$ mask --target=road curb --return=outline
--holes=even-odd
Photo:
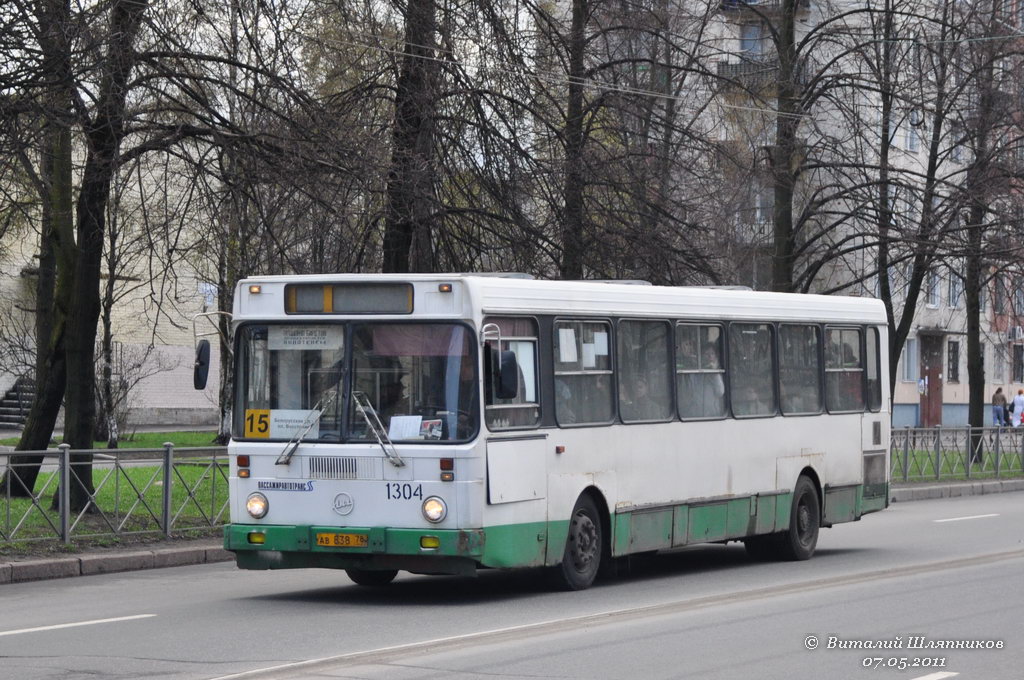
[[[1020,491],[1024,490],[1024,479],[1010,479],[1008,480],[993,480],[946,483],[926,485],[922,484],[911,484],[895,487],[891,488],[891,502],[903,502],[987,494]]]
[[[163,547],[150,550],[135,550],[127,552],[89,553],[75,556],[38,559],[0,563],[0,584],[15,583],[80,576],[220,562],[234,560],[234,554],[223,549],[219,541],[176,547]]]

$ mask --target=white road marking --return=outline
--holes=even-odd
[[[933,520],[933,522],[938,523],[952,522],[959,521],[976,519],[985,518],[996,517],[1000,516],[997,512],[992,514],[984,514],[980,515],[970,516],[951,518],[945,519]]]
[[[142,614],[122,617],[102,619],[71,623],[61,624],[14,630],[4,631],[0,631],[0,636],[4,636],[61,629],[75,627],[133,620],[153,617],[157,614]]]
[[[309,677],[310,672],[335,668],[343,664],[360,663],[376,663],[418,651],[436,653],[448,648],[466,647],[478,642],[530,637],[548,631],[578,630],[588,625],[642,618],[651,615],[689,611],[787,594],[808,592],[812,590],[864,583],[874,583],[881,579],[891,579],[1004,560],[1024,558],[1024,549],[920,565],[900,571],[886,569],[840,577],[835,577],[720,595],[712,595],[689,600],[615,610],[560,619],[549,620],[380,648],[259,668],[215,677],[210,680],[253,680]],[[911,680],[941,680],[960,674],[939,672]]]

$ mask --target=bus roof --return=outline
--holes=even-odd
[[[766,292],[735,288],[639,285],[634,281],[544,280],[513,274],[442,273],[438,274],[336,274],[251,277],[239,282],[239,293],[250,284],[322,283],[326,284],[384,282],[404,282],[414,284],[462,282],[474,306],[486,314],[558,314],[671,318],[676,317],[729,320],[747,318],[782,321],[809,320],[835,322],[885,324],[887,320],[883,302],[873,298]]]

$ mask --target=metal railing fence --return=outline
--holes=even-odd
[[[222,527],[228,518],[228,459],[226,447],[176,448],[168,443],[161,449],[131,449],[76,451],[63,444],[56,450],[29,452],[0,452],[4,483],[0,513],[0,545],[56,539],[66,545],[75,540],[139,534],[171,536],[176,532]],[[1024,475],[1024,428],[910,427],[892,430],[890,453],[892,482],[989,479]],[[92,454],[92,489],[86,493],[80,484],[76,461],[81,454]],[[79,485],[80,508],[64,501],[71,493],[73,485]],[[29,485],[21,477],[38,468],[38,474]]]
[[[939,427],[928,428],[905,428],[892,430],[890,456],[890,475],[893,482],[989,479],[1024,475],[1024,428],[994,427],[974,428],[966,427]]]
[[[56,450],[6,452],[0,453],[4,481],[0,522],[0,544],[58,539],[66,545],[77,539],[144,534],[172,536],[174,532],[217,528],[226,523],[228,514],[228,460],[226,447],[175,448],[171,443],[160,449],[73,450],[65,443]],[[82,484],[81,457],[92,454],[91,487]]]

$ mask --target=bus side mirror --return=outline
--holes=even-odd
[[[495,396],[499,399],[512,399],[516,397],[518,393],[519,370],[515,353],[512,351],[507,350],[498,352],[498,373],[495,383],[497,388]]]
[[[196,355],[194,365],[194,388],[197,390],[205,389],[208,377],[210,360],[210,344],[208,340],[203,339],[198,342],[196,349]]]

